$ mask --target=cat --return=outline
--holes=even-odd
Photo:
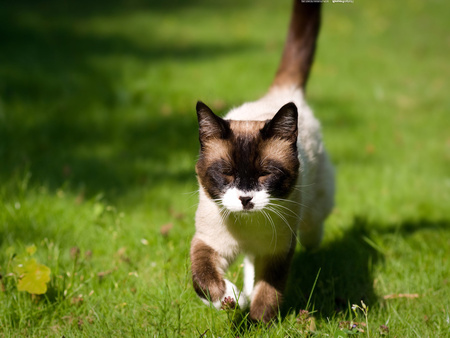
[[[237,304],[244,309],[250,306],[249,318],[256,321],[270,322],[278,313],[287,279],[291,261],[298,238],[306,249],[315,249],[321,243],[324,221],[334,206],[334,171],[321,140],[320,126],[304,99],[304,91],[314,54],[320,23],[321,3],[303,3],[299,0],[295,0],[287,39],[278,71],[268,93],[257,101],[246,103],[232,110],[223,118],[217,117],[207,105],[199,101],[196,107],[199,126],[200,155],[195,168],[199,185],[199,202],[195,220],[196,232],[192,240],[190,253],[192,277],[194,289],[203,302],[219,309],[226,303]],[[227,268],[240,252],[244,254],[244,284],[242,292],[231,282],[223,277]]]

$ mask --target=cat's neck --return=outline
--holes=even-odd
[[[271,87],[268,93],[257,101],[249,102],[231,110],[225,117],[226,119],[235,120],[247,120],[264,121],[272,118],[279,108],[287,102],[294,102],[300,111],[306,105],[303,92],[300,88],[294,85],[282,86]]]

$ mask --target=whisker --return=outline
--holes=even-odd
[[[192,196],[198,194],[199,190],[198,192],[198,188],[197,190],[185,192],[181,193],[184,195],[187,195]]]
[[[268,245],[272,245],[274,237],[273,234],[273,226],[269,219],[269,216],[266,211],[262,210],[260,211],[262,215],[263,215],[266,222],[266,225],[268,220],[272,231],[272,237],[270,241],[270,244]]]
[[[275,245],[273,251],[274,252],[275,252],[277,245],[277,235],[278,237],[277,229],[275,223],[272,218],[270,214],[268,213],[267,212],[267,216],[271,224],[273,229],[273,233],[275,236]]]
[[[197,202],[196,204],[194,204],[188,207],[188,210],[190,210],[198,206]]]
[[[269,169],[274,169],[278,171],[282,174],[285,174],[285,172],[279,168],[274,166],[268,166]]]
[[[268,210],[269,210],[279,217],[287,226],[291,232],[297,242],[299,243],[299,240],[297,236],[296,231],[294,231],[287,220],[280,211],[276,209],[272,206],[267,207],[267,209]]]
[[[298,218],[301,216],[299,215],[289,208],[285,206],[279,204],[271,203],[269,201],[268,205],[272,206],[276,208],[276,207],[283,208],[283,214],[287,216],[288,214],[284,211],[288,211],[291,215],[292,216],[296,216],[294,217]],[[279,210],[280,212],[282,211],[280,210]]]
[[[316,185],[316,182],[311,182],[313,183],[304,184],[296,185],[295,184],[294,189],[300,188],[304,188],[309,187]]]
[[[288,199],[277,198],[273,198],[273,197],[269,199],[272,201],[287,202],[289,203],[296,204],[302,207],[304,207],[308,209],[311,209],[305,204],[301,203],[297,201],[293,201]]]
[[[226,223],[226,219],[227,219],[231,211],[226,208],[223,206],[221,206],[220,209],[220,215],[221,221],[222,223]]]

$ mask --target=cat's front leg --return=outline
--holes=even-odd
[[[255,260],[255,284],[252,295],[252,299],[250,307],[250,318],[257,321],[270,322],[278,313],[279,307],[283,299],[283,294],[286,283],[291,257],[292,259],[293,249],[288,253],[280,257],[257,257]]]
[[[210,301],[216,309],[220,309],[225,299],[234,301],[242,308],[246,307],[248,302],[246,296],[231,282],[223,278],[224,271],[228,265],[227,260],[211,247],[201,240],[194,237],[191,246],[191,266],[193,283],[194,289],[203,302],[208,306]]]

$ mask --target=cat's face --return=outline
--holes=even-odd
[[[264,209],[273,198],[280,199],[287,198],[292,191],[298,176],[299,162],[297,155],[297,107],[292,103],[288,103],[279,110],[272,120],[266,121],[242,121],[224,120],[217,116],[204,104],[200,102],[196,105],[199,124],[199,135],[201,147],[199,159],[196,166],[196,170],[199,181],[209,197],[230,211],[236,212],[243,211],[255,211]]]

